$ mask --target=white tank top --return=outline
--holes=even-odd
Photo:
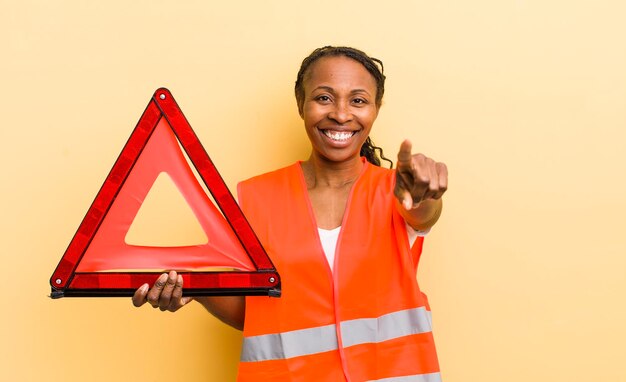
[[[331,270],[333,270],[336,247],[341,227],[342,226],[329,230],[318,228],[318,232],[323,250],[324,252]],[[406,223],[409,245],[412,246],[415,242],[418,237],[422,237],[426,235],[429,231],[416,231]]]

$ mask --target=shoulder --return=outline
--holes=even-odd
[[[368,167],[367,171],[371,172],[372,176],[381,177],[393,177],[395,173],[395,170],[382,167],[367,162]]]
[[[289,186],[298,175],[299,167],[300,166],[298,162],[294,163],[294,164],[269,172],[259,175],[253,177],[240,182],[237,187],[237,191],[240,202],[253,197],[258,198],[262,198],[270,196],[282,188]]]
[[[381,167],[368,163],[365,164],[366,167],[362,175],[363,185],[370,189],[380,190],[386,193],[388,190],[392,190],[395,183],[395,170]]]
[[[275,182],[280,181],[292,178],[296,174],[298,169],[299,163],[294,163],[294,164],[269,172],[255,176],[240,182],[238,185],[239,188],[244,187],[267,185],[270,185]]]

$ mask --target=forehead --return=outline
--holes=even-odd
[[[361,63],[353,59],[343,56],[331,56],[321,58],[311,65],[305,78],[304,82],[305,88],[311,90],[319,86],[329,86],[333,88],[338,88],[363,89],[375,93],[376,89],[376,82],[374,78]]]

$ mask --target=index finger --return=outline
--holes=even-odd
[[[412,160],[412,146],[411,142],[407,139],[402,142],[398,154],[398,162],[397,167],[398,169],[403,168],[410,167]]]

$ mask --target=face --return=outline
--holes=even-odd
[[[336,162],[343,162],[358,159],[361,146],[368,136],[378,113],[378,107],[375,102],[376,92],[376,84],[375,80],[365,67],[355,60],[342,56],[320,58],[310,67],[304,79],[304,97],[301,113],[307,134],[312,145],[312,155],[317,155],[321,159]]]

